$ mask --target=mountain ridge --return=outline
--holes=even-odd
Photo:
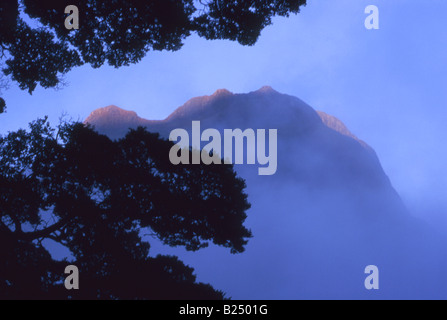
[[[246,181],[248,198],[253,207],[247,213],[247,226],[254,234],[243,255],[230,257],[214,246],[193,254],[179,248],[169,248],[151,240],[151,254],[174,254],[195,268],[202,282],[211,283],[217,288],[229,293],[234,299],[372,299],[423,299],[438,298],[447,292],[440,279],[447,279],[442,268],[446,261],[443,243],[436,235],[411,216],[385,172],[375,152],[364,142],[358,138],[338,119],[323,112],[318,112],[298,98],[277,92],[268,86],[253,92],[238,94],[222,89],[211,95],[190,99],[164,120],[146,120],[133,113],[112,106],[93,113],[85,122],[94,125],[97,131],[114,139],[122,138],[130,128],[143,126],[167,139],[172,129],[183,128],[191,135],[192,121],[200,121],[201,129],[214,128],[222,134],[225,129],[277,129],[277,172],[271,176],[258,176],[258,165],[234,165],[235,172]],[[379,266],[384,286],[376,293],[365,290],[363,274],[366,266],[373,264]]]
[[[151,120],[140,117],[135,111],[130,110],[126,110],[115,105],[111,105],[92,111],[89,116],[85,119],[84,123],[88,123],[95,126],[103,126],[112,125],[117,123],[121,124],[127,122],[133,128],[140,126],[149,127],[162,124],[172,120],[178,117],[182,117],[187,113],[191,113],[191,107],[195,104],[204,105],[215,99],[237,95],[226,89],[218,89],[211,95],[206,95],[190,99],[183,105],[177,108],[169,115],[165,119]],[[341,120],[325,112],[317,110],[317,113],[324,125],[333,130],[343,135],[351,138],[357,141],[365,148],[374,153],[374,149],[365,142],[352,133]],[[250,92],[249,94],[280,94],[270,86],[264,86],[258,90]],[[201,110],[196,105],[196,112]]]

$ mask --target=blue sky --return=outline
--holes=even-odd
[[[268,84],[278,91],[299,97],[313,107],[338,117],[359,137],[371,145],[377,152],[386,172],[403,198],[416,212],[436,222],[447,221],[447,169],[447,152],[445,147],[447,111],[447,27],[445,23],[446,0],[417,0],[308,0],[308,4],[299,15],[288,18],[276,18],[273,25],[264,30],[258,43],[252,47],[244,47],[230,41],[209,41],[193,36],[186,40],[183,49],[177,52],[150,52],[139,64],[115,70],[107,66],[95,70],[88,66],[79,68],[66,75],[67,86],[60,90],[38,88],[32,95],[18,89],[14,82],[3,95],[8,105],[8,112],[0,116],[0,134],[26,126],[28,122],[48,114],[53,124],[64,111],[75,119],[83,120],[95,109],[112,104],[136,112],[142,117],[150,119],[162,119],[192,97],[210,94],[222,87],[236,93],[242,93],[256,90]],[[380,13],[380,30],[365,30],[365,7],[371,4],[378,6]]]

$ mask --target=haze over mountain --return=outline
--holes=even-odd
[[[247,225],[255,233],[244,254],[232,255],[220,248],[213,247],[194,253],[153,243],[153,253],[175,254],[196,269],[200,281],[208,282],[238,299],[363,298],[447,298],[447,279],[443,270],[446,265],[444,239],[410,215],[385,173],[373,149],[352,134],[340,120],[323,112],[317,112],[298,98],[279,93],[268,86],[247,94],[234,94],[226,90],[218,90],[213,95],[193,98],[163,120],[148,120],[140,118],[136,113],[111,106],[94,111],[85,121],[95,126],[96,130],[114,139],[124,136],[128,129],[142,126],[167,138],[172,129],[183,128],[190,132],[192,120],[200,120],[202,130],[209,128],[222,129],[278,129],[278,170],[274,176],[257,176],[257,165],[236,165],[235,169],[247,182],[247,190],[252,207],[248,213]],[[378,265],[380,272],[380,291],[367,291],[364,286],[364,268],[369,265]]]

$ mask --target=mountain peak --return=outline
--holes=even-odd
[[[102,109],[109,111],[118,111],[123,110],[124,112],[124,109],[120,108],[115,105],[110,105],[105,107]]]
[[[233,95],[234,95],[234,93],[224,88],[223,89],[219,89],[213,93],[210,97],[228,96]],[[278,91],[277,91],[270,86],[266,85],[255,91],[253,92],[258,93],[278,93]]]
[[[219,89],[212,95],[213,97],[218,96],[224,96],[233,95],[233,93],[226,89]]]
[[[271,86],[264,86],[262,87],[258,90],[255,92],[262,93],[277,93],[276,89],[275,91]]]
[[[94,111],[85,119],[84,123],[88,123],[97,125],[114,123],[129,122],[133,123],[138,122],[143,119],[138,116],[136,112],[132,111],[125,110],[114,105],[109,105],[109,106],[98,109]]]
[[[131,111],[125,110],[114,105],[109,105],[109,106],[101,108],[98,109],[92,112],[87,119],[91,118],[92,117],[108,115],[111,116],[118,116],[123,117],[121,116],[130,117],[138,117],[137,113],[133,111]]]

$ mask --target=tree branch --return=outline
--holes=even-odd
[[[0,232],[4,232],[10,235],[13,235],[13,233],[1,220],[0,223]]]
[[[69,219],[61,219],[61,220],[47,228],[40,230],[32,232],[21,233],[18,237],[19,239],[24,240],[33,240],[41,238],[45,238],[52,234],[52,233],[65,226],[69,221]]]
[[[21,224],[19,220],[18,221],[17,217],[11,217],[12,221],[13,220],[15,228],[15,231],[13,231],[17,234],[19,234],[23,233]]]

